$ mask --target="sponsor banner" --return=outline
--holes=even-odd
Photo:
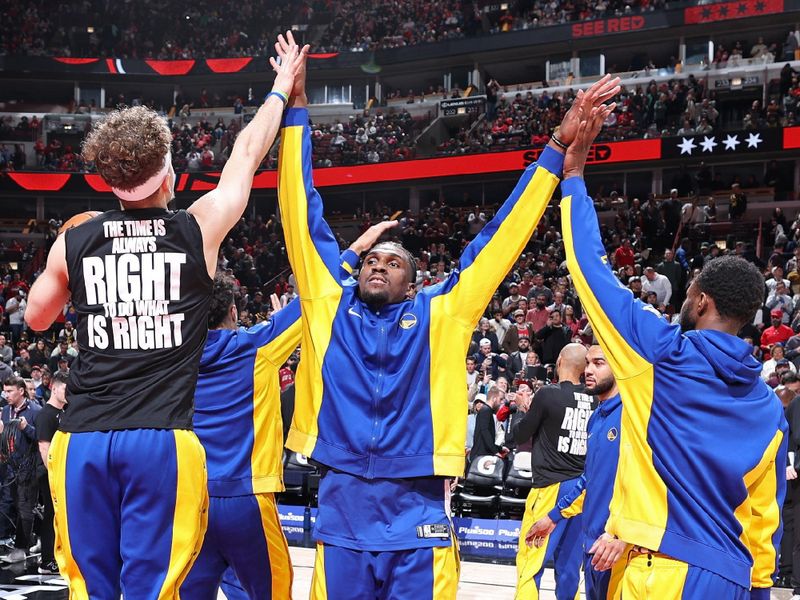
[[[731,2],[723,2],[689,7],[684,9],[684,21],[685,25],[722,21],[784,12],[784,0],[739,0]]]

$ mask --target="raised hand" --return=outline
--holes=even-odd
[[[615,102],[608,105],[602,105],[591,108],[587,118],[580,122],[574,139],[567,150],[564,161],[563,172],[564,179],[571,177],[582,177],[589,150],[594,140],[600,131],[605,120],[616,107]]]
[[[278,91],[284,94],[288,97],[292,94],[295,84],[301,70],[304,74],[305,68],[305,57],[296,44],[287,44],[284,54],[279,54],[281,60],[279,65],[274,57],[270,57],[269,61],[273,69],[276,73],[276,77],[273,86],[273,91]]]
[[[557,135],[560,141],[567,145],[571,144],[577,135],[580,122],[586,118],[593,107],[598,107],[620,92],[619,77],[613,79],[607,74],[586,90],[579,90],[571,107],[562,120]]]
[[[269,297],[272,310],[271,314],[273,315],[282,309],[283,307],[277,294],[273,293]]]
[[[351,244],[350,249],[359,255],[373,247],[384,233],[388,230],[397,226],[400,221],[393,220],[391,221],[384,221],[373,225],[368,229],[355,241]]]
[[[294,79],[294,84],[289,95],[293,98],[298,98],[305,99],[306,95],[305,87],[306,83],[306,66],[307,58],[310,46],[306,44],[299,51],[299,57],[300,61]],[[278,37],[278,41],[275,44],[275,49],[282,62],[289,53],[292,46],[298,47],[291,31],[287,31],[285,37],[281,33]]]

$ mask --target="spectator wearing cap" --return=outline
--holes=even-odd
[[[760,345],[765,357],[767,358],[771,357],[769,353],[773,345],[779,342],[783,343],[790,339],[794,334],[792,329],[782,323],[783,313],[780,309],[774,309],[770,311],[771,326],[764,329],[761,336]]]
[[[62,362],[65,361],[68,368],[74,358],[70,352],[71,348],[70,348],[66,338],[60,338],[59,343],[53,354],[51,356],[48,364],[50,368],[51,373],[58,371]]]
[[[44,405],[49,400],[51,393],[50,389],[51,381],[51,370],[45,365],[41,370],[41,383],[36,387],[35,394],[35,398],[40,405]]]
[[[788,295],[788,291],[786,286],[782,280],[778,280],[772,291],[768,295],[766,302],[766,306],[770,311],[775,310],[782,310],[782,323],[789,324],[790,318],[793,311],[794,305],[792,298]]]
[[[783,282],[787,294],[790,289],[791,283],[789,280],[784,278],[784,271],[782,266],[776,265],[771,270],[771,277],[765,280],[765,284],[767,287],[769,293],[774,292],[779,282]]]
[[[16,294],[7,301],[5,307],[5,311],[8,316],[10,329],[14,340],[18,339],[25,327],[24,318],[24,314],[27,304],[25,299],[26,293],[20,285],[16,290]]]
[[[482,338],[479,342],[479,351],[472,356],[476,361],[477,366],[480,372],[486,375],[493,380],[497,381],[498,377],[503,373],[506,367],[506,359],[493,351],[491,341],[487,338]]]
[[[628,286],[631,291],[636,299],[643,299],[643,284],[641,276],[631,276],[628,280]]]
[[[512,376],[516,378],[519,373],[525,370],[527,362],[527,356],[533,352],[532,345],[533,336],[529,337],[521,337],[519,340],[519,345],[517,350],[510,353],[508,361],[509,369]]]
[[[797,373],[796,366],[785,357],[785,348],[783,343],[779,342],[772,345],[771,350],[771,357],[763,363],[761,377],[766,382],[772,374],[776,372],[779,365],[783,366],[785,364],[792,373]]]
[[[519,307],[519,301],[524,298],[519,292],[519,286],[517,282],[511,282],[509,285],[509,296],[503,300],[502,307],[504,315],[509,315]]]
[[[486,394],[478,393],[472,402],[472,405],[467,418],[467,431],[465,445],[466,454],[469,455],[473,446],[474,441],[475,427],[477,416],[482,410],[486,408]]]
[[[287,284],[286,291],[285,293],[281,295],[280,300],[281,306],[284,307],[290,302],[297,297],[297,293],[295,291],[294,285],[290,284]]]
[[[35,396],[35,391],[42,382],[42,369],[41,365],[37,364],[31,365],[30,378],[33,384],[34,392]]]
[[[666,307],[670,302],[672,295],[672,286],[668,278],[664,275],[659,274],[652,266],[647,266],[644,272],[644,280],[642,283],[642,287],[645,292],[653,292],[656,294],[657,302],[660,307]]]
[[[532,325],[525,321],[525,310],[518,309],[513,312],[514,322],[505,337],[502,346],[503,351],[508,354],[514,353],[520,350],[520,342],[523,338],[528,340],[528,348],[530,346],[535,337],[535,331]],[[511,371],[514,373],[517,371]]]
[[[481,318],[479,322],[478,327],[473,333],[472,338],[472,342],[480,352],[480,344],[483,339],[488,339],[491,347],[491,352],[499,353],[501,348],[497,336],[493,330],[491,321],[485,318]],[[480,359],[478,365],[480,368]]]

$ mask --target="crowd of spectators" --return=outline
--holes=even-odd
[[[78,2],[35,0],[10,0],[0,5],[0,55],[108,56],[134,58],[173,59],[212,57],[258,56],[269,53],[278,31],[308,18],[311,6],[301,1],[289,0],[267,3],[243,0],[234,3],[199,0],[161,3],[150,0],[134,2],[114,2],[110,0],[85,0]]]

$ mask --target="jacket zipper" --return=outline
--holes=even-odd
[[[375,460],[375,448],[377,443],[377,439],[379,424],[379,398],[382,387],[383,380],[386,349],[386,325],[381,321],[380,329],[378,353],[378,368],[373,390],[372,399],[373,418],[372,429],[369,451],[369,456],[367,474],[367,478],[374,478]],[[380,317],[380,312],[377,316]]]

